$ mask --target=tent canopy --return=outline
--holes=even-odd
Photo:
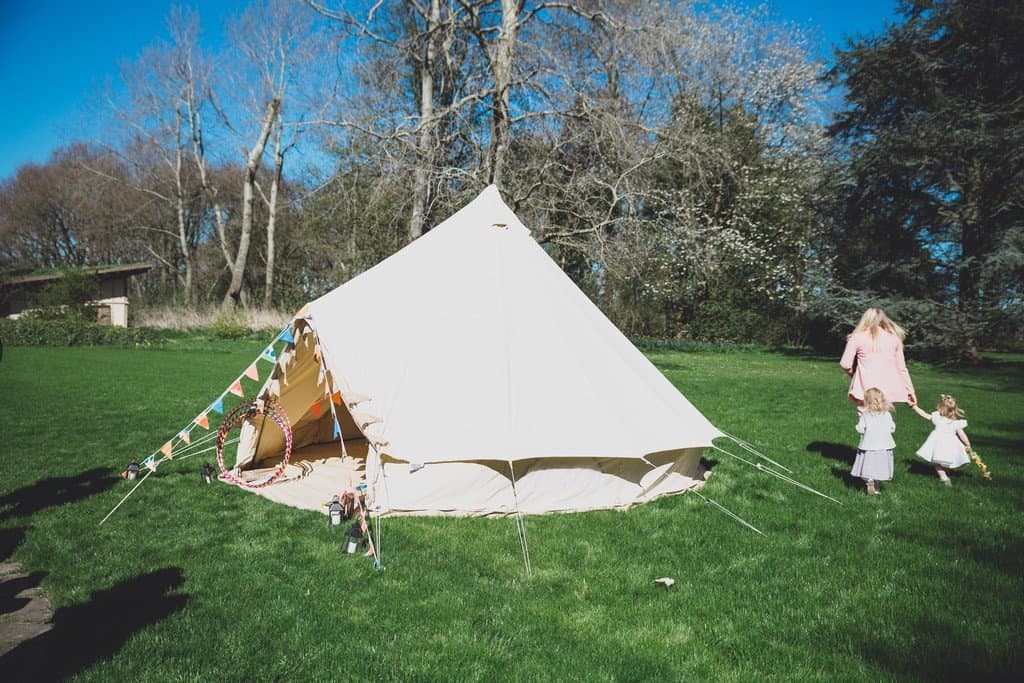
[[[298,449],[317,447],[306,472],[262,491],[285,502],[310,508],[288,492],[345,449],[349,480],[366,477],[373,497],[387,512],[481,514],[508,513],[514,505],[534,512],[620,507],[695,486],[703,479],[698,464],[701,451],[722,435],[599,310],[542,249],[492,186],[440,225],[378,265],[309,304],[295,323],[296,344],[281,360],[263,391],[280,399],[295,427]],[[255,422],[243,428],[238,467],[264,466],[282,453],[280,433]],[[334,415],[338,416],[340,439],[335,438]],[[333,482],[340,491],[352,482]]]

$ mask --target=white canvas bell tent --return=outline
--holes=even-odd
[[[721,433],[630,343],[541,248],[492,186],[446,221],[378,265],[307,305],[295,319],[291,332],[295,342],[281,356],[259,395],[276,399],[293,424],[294,448],[289,466],[279,481],[256,492],[280,503],[317,510],[333,495],[365,480],[367,503],[381,515],[509,515],[621,508],[701,486],[705,473],[699,458]],[[242,426],[235,468],[238,475],[255,481],[282,461],[285,443],[281,430],[257,417]]]

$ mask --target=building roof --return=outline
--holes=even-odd
[[[121,276],[127,277],[144,273],[153,268],[152,264],[147,262],[138,262],[130,264],[98,266],[71,269],[75,272],[94,275],[102,279],[108,279],[112,277]],[[64,277],[66,271],[37,272],[5,279],[0,281],[0,285],[7,286],[39,283],[57,280]]]

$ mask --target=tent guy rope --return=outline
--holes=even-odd
[[[223,400],[229,393],[244,397],[241,386],[242,377],[259,382],[258,362],[262,360],[276,365],[279,357],[273,345],[283,340],[287,344],[294,343],[290,331],[293,324],[289,323],[262,351],[230,385],[188,424],[141,462],[149,470],[142,478],[108,513],[98,524],[103,525],[114,513],[142,484],[163,462],[176,459],[183,460],[215,449],[216,447],[196,450],[219,436],[219,433],[208,433],[194,439],[190,435],[197,426],[205,431],[209,429],[209,413],[224,414]],[[238,439],[226,440],[222,446],[237,443]],[[184,448],[174,451],[180,444],[185,444]],[[160,460],[156,459],[157,454],[162,454]]]
[[[842,505],[840,501],[803,484],[797,480],[775,471],[759,463],[755,463],[721,448],[716,445],[711,445],[712,448],[728,456],[738,460],[756,469],[776,477],[786,482],[819,496],[829,500],[837,504]]]

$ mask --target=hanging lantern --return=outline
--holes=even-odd
[[[214,470],[209,462],[204,462],[201,468],[201,472],[203,480],[206,484],[211,484],[213,480],[214,476]]]
[[[344,552],[347,554],[354,554],[362,543],[364,538],[360,523],[358,520],[345,532],[346,539],[347,539]]]
[[[343,518],[344,506],[340,503],[339,496],[334,495],[329,505],[328,510],[329,521],[331,526],[339,526]]]
[[[133,459],[129,465],[123,476],[129,480],[133,480],[137,479],[140,470],[140,466],[137,460]]]

